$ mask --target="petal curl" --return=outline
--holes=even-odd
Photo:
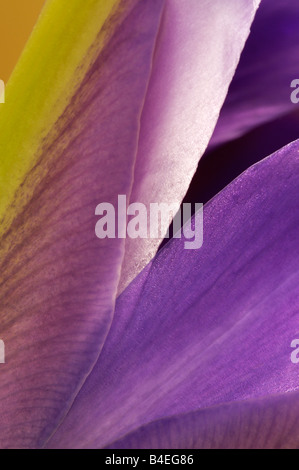
[[[299,445],[298,429],[299,411],[299,394],[296,392],[268,398],[232,403],[154,422],[130,434],[121,440],[111,445],[111,449],[213,449],[298,449]]]

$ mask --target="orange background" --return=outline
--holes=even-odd
[[[17,62],[20,55],[25,45],[36,22],[40,12],[46,0],[0,0],[0,78],[6,83]]]

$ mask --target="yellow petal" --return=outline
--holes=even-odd
[[[74,0],[70,1],[48,0],[30,39],[6,88],[6,103],[0,107],[0,234],[7,230],[14,215],[14,206],[11,205],[15,194],[27,174],[37,161],[39,146],[67,105],[70,98],[75,92],[87,69],[112,32],[108,27],[102,28],[107,20],[118,8],[121,0]],[[31,197],[27,191],[18,201],[18,210]],[[117,22],[113,22],[115,28]]]

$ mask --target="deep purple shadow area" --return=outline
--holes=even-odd
[[[289,143],[299,138],[299,109],[294,112],[259,127],[240,138],[210,151],[209,148],[199,163],[197,171],[193,178],[188,191],[183,202],[199,202],[206,203],[240,174],[252,165],[278,150]]]
[[[254,164],[278,150],[289,143],[299,138],[299,110],[296,109],[294,112],[259,127],[242,137],[212,150],[208,149],[200,161],[197,169],[183,202],[193,203],[192,212],[194,214],[194,203],[199,202],[205,204],[226,186],[248,168]],[[169,239],[164,239],[159,248],[160,249],[167,243]],[[170,238],[173,236],[172,225],[170,228]]]

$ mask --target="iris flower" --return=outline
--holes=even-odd
[[[5,364],[0,364],[0,448],[218,448],[295,447],[299,445],[297,426],[299,415],[298,366],[291,361],[291,342],[298,337],[299,143],[298,113],[290,98],[290,82],[296,78],[299,41],[299,15],[294,0],[254,0],[74,0],[67,2],[48,0],[32,35],[6,89],[6,103],[0,107],[1,243],[0,335],[5,343]],[[97,239],[95,235],[95,208],[101,201],[116,204],[118,194],[126,195],[129,201],[175,203],[178,209],[183,199],[204,204],[204,243],[199,250],[185,250],[183,240],[173,238],[158,251],[161,240],[143,239]]]

